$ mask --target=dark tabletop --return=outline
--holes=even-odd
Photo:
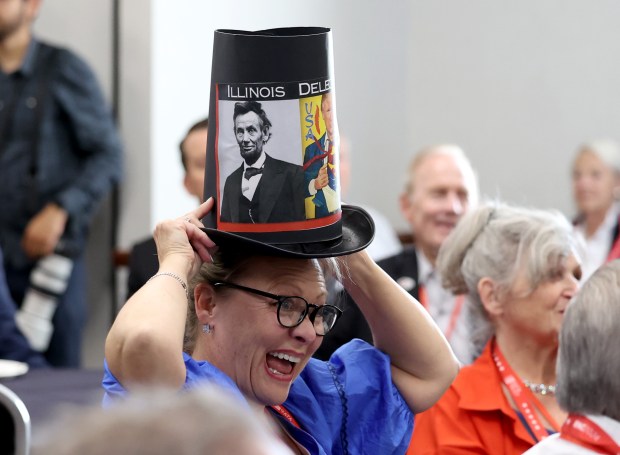
[[[59,408],[67,406],[81,406],[99,404],[103,395],[101,383],[103,372],[99,370],[71,369],[59,369],[46,368],[42,369],[33,369],[24,375],[14,378],[1,378],[0,382],[18,395],[24,403],[30,414],[34,436],[40,427],[55,416]]]

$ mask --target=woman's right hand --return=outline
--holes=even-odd
[[[189,277],[193,276],[197,271],[202,263],[211,261],[211,254],[215,251],[216,245],[200,227],[204,227],[200,220],[213,209],[215,199],[209,198],[196,209],[178,218],[161,222],[156,227],[154,233],[160,267],[165,263],[176,262],[182,262],[185,267]]]

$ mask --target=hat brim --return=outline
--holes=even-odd
[[[226,232],[211,228],[202,228],[219,248],[226,250],[246,251],[251,254],[295,258],[323,258],[341,256],[360,251],[367,247],[373,240],[375,227],[371,216],[363,209],[357,206],[342,204],[342,237],[329,241],[285,244],[270,244],[247,238],[237,233]]]

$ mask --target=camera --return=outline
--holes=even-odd
[[[42,352],[47,350],[53,331],[52,319],[57,307],[59,298],[65,293],[73,267],[73,258],[56,252],[48,256],[41,258],[32,270],[30,276],[30,286],[26,291],[21,307],[16,315],[16,322],[18,327],[27,339],[33,349]]]

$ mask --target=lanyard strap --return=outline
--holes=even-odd
[[[281,405],[272,405],[271,408],[286,419],[287,421],[293,425],[298,428],[301,428],[299,424],[289,411]]]
[[[558,430],[558,426],[553,417],[549,414],[544,406],[524,384],[512,369],[504,357],[499,347],[493,339],[492,344],[492,356],[498,371],[512,398],[522,414],[537,442],[543,440],[549,435],[546,429],[536,415],[536,407],[556,432]]]
[[[582,415],[574,414],[570,414],[561,429],[560,437],[575,444],[601,454],[616,455],[620,455],[620,446],[598,425],[590,419]]]
[[[616,259],[620,258],[620,235],[618,235],[614,241],[605,262],[609,262],[615,259]],[[620,222],[620,216],[617,221]]]
[[[459,295],[455,297],[454,304],[450,317],[449,322],[444,332],[444,335],[449,342],[450,340],[455,328],[463,306],[465,299],[464,295]],[[424,285],[420,285],[418,288],[418,298],[423,307],[428,311],[428,299],[426,289]]]
[[[302,165],[305,172],[313,163],[319,160],[322,160],[327,157],[330,165],[334,166],[334,155],[332,152],[332,146],[333,144],[330,140],[329,145],[327,152],[324,150],[317,139],[313,138],[314,142],[321,153],[313,157]]]

